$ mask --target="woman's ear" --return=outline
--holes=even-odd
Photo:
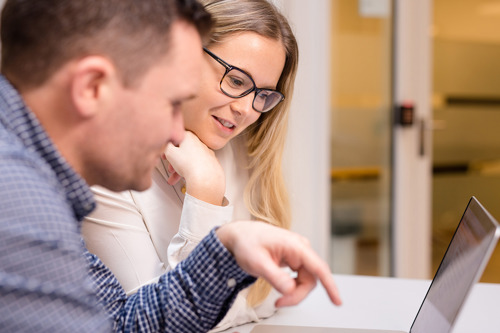
[[[78,61],[74,69],[75,70],[70,88],[71,90],[71,96],[74,105],[82,118],[94,117],[100,110],[105,109],[112,103],[116,86],[119,81],[115,67],[109,59],[101,56],[88,56]]]

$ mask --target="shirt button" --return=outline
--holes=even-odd
[[[227,285],[230,288],[232,288],[236,286],[236,280],[234,278],[230,278],[229,280],[228,278]]]

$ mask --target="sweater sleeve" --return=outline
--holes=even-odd
[[[221,206],[213,205],[186,194],[184,200],[179,228],[178,232],[172,239],[168,247],[168,263],[170,268],[174,268],[180,261],[184,260],[197,245],[213,228],[227,223],[231,221],[233,213],[233,206],[228,203],[227,199],[224,199],[225,205]]]
[[[128,294],[134,293],[139,287],[156,281],[165,272],[166,268],[160,257],[151,239],[151,235],[136,205],[130,191],[120,192],[113,192],[95,185],[92,189],[98,204],[97,208],[93,213],[85,218],[82,225],[82,233],[88,250],[99,257],[102,262],[110,269]]]

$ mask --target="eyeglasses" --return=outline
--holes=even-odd
[[[230,65],[207,49],[203,48],[205,52],[218,62],[225,67],[225,72],[220,82],[220,90],[226,95],[232,98],[241,98],[255,91],[255,95],[253,101],[252,106],[255,111],[262,113],[269,111],[280,103],[285,97],[281,92],[270,89],[257,88],[254,81],[249,74],[234,66]]]

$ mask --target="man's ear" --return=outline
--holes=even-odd
[[[101,56],[88,56],[78,61],[74,69],[75,70],[72,77],[71,92],[72,100],[80,115],[85,118],[92,117],[102,109],[108,107],[113,101],[113,95],[119,81],[117,75],[116,69],[110,60]]]

